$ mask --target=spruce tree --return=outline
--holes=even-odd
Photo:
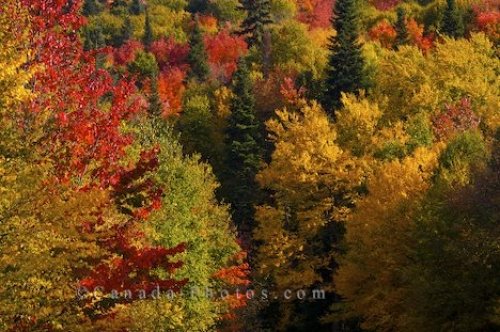
[[[99,49],[105,47],[106,45],[102,29],[98,26],[95,27],[90,29],[88,28],[84,30],[84,40],[83,47],[85,51],[87,51]]]
[[[226,131],[226,144],[227,150],[226,157],[227,177],[225,181],[224,193],[228,201],[232,204],[233,218],[244,238],[250,235],[253,222],[254,208],[258,198],[258,186],[255,179],[263,154],[260,125],[255,113],[255,104],[248,66],[243,60],[238,63],[238,68],[233,78],[232,92],[234,96],[231,102],[231,113]]]
[[[409,43],[409,36],[406,24],[406,14],[405,10],[401,7],[400,6],[397,10],[397,20],[395,25],[396,35],[395,46],[396,50],[399,46],[405,45]]]
[[[99,13],[101,9],[99,5],[96,1],[97,0],[85,0],[83,4],[82,10],[82,14],[87,17],[98,14]]]
[[[157,117],[161,116],[162,112],[162,105],[159,94],[158,87],[158,79],[157,75],[152,75],[150,83],[151,87],[151,89],[149,99],[149,104],[148,111],[151,116],[156,117]]]
[[[142,40],[142,42],[146,49],[149,49],[152,44],[154,40],[153,32],[150,19],[149,12],[150,11],[146,10],[145,22],[144,33]]]
[[[130,14],[135,15],[140,15],[144,10],[143,3],[142,5],[141,0],[132,0],[129,9]]]
[[[120,16],[125,15],[128,13],[128,5],[127,1],[123,0],[114,0],[111,5],[111,7],[110,12],[114,15]]]
[[[335,2],[332,22],[333,28],[337,32],[336,36],[331,37],[329,43],[330,54],[327,69],[327,77],[325,83],[325,94],[323,100],[324,108],[334,113],[333,109],[340,107],[341,92],[357,94],[360,89],[366,89],[368,84],[364,69],[365,63],[359,41],[359,35],[358,16],[359,16],[357,0],[338,0]]]
[[[122,46],[124,44],[129,40],[130,40],[133,34],[133,30],[130,18],[126,17],[123,24],[119,34],[116,38],[115,42],[115,46],[118,47]]]
[[[246,12],[246,16],[241,25],[241,29],[239,33],[247,36],[246,40],[250,48],[252,46],[262,47],[264,44],[264,40],[266,28],[272,21],[270,14],[270,0],[240,0],[240,5],[238,9]]]
[[[464,25],[463,18],[459,9],[456,4],[455,0],[447,0],[447,6],[444,13],[443,19],[441,23],[441,31],[448,36],[456,38],[464,36],[465,30]]]
[[[186,8],[188,12],[193,14],[200,13],[206,13],[209,8],[209,6],[210,2],[205,0],[189,0],[188,4]]]
[[[196,79],[201,82],[205,81],[208,77],[210,71],[208,63],[208,57],[206,51],[202,33],[197,17],[195,20],[195,25],[190,35],[189,42],[190,50],[188,56],[188,62],[190,66],[188,77]]]

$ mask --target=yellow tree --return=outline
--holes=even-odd
[[[395,160],[381,164],[367,182],[368,195],[359,201],[355,211],[349,218],[346,224],[345,242],[347,247],[347,253],[340,261],[340,266],[335,278],[335,289],[344,297],[348,314],[361,314],[364,320],[363,328],[390,331],[394,327],[402,331],[406,321],[405,312],[401,304],[406,300],[408,283],[402,270],[410,263],[409,253],[413,248],[414,243],[410,237],[414,227],[413,219],[418,208],[418,204],[430,185],[430,179],[437,165],[438,154],[433,150],[418,148],[414,154],[401,160]]]
[[[339,238],[342,232],[342,223],[356,197],[356,188],[361,184],[363,172],[356,159],[347,151],[342,150],[337,143],[337,135],[327,116],[317,104],[312,103],[295,112],[284,110],[276,112],[277,118],[268,122],[267,126],[275,146],[271,162],[258,174],[257,179],[261,186],[272,193],[271,203],[258,207],[256,212],[257,228],[253,237],[261,243],[257,255],[258,276],[277,292],[288,290],[310,289],[315,286],[326,287],[331,283],[330,277]],[[280,308],[282,315],[280,328],[284,330],[292,314],[292,304],[282,303]]]
[[[42,329],[48,321],[52,321],[54,327],[60,327],[63,321],[68,324],[72,321],[80,321],[82,316],[74,311],[74,308],[66,305],[75,299],[74,283],[66,277],[68,269],[83,267],[85,258],[96,256],[96,247],[90,238],[88,243],[75,242],[77,230],[71,227],[71,222],[82,208],[88,208],[88,218],[104,198],[87,193],[63,193],[55,186],[50,186],[48,176],[53,168],[51,164],[37,153],[37,140],[43,135],[42,126],[46,118],[43,114],[33,117],[19,111],[21,105],[30,100],[30,92],[26,87],[32,75],[21,67],[29,60],[27,14],[16,0],[6,0],[0,6],[0,42],[2,46],[0,53],[0,88],[3,92],[0,96],[0,115],[2,126],[0,133],[0,316],[0,329],[5,330],[12,327],[12,322],[17,321],[16,329],[22,329],[24,325]]]
[[[439,111],[446,103],[459,100],[463,97],[470,97],[474,109],[482,118],[485,125],[494,130],[500,123],[498,108],[500,101],[498,93],[500,87],[498,79],[500,64],[493,45],[484,34],[473,34],[470,39],[462,39],[456,40],[447,38],[426,56],[415,47],[405,46],[400,48],[397,52],[380,49],[379,62],[376,77],[377,84],[373,91],[373,99],[379,101],[385,122],[393,121],[421,112],[433,113]]]

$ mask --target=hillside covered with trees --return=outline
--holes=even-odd
[[[333,331],[338,332],[492,332],[500,331],[500,0],[1,0],[0,13],[0,331],[203,332]]]

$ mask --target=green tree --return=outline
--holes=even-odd
[[[268,79],[271,62],[271,35],[267,26],[272,23],[271,12],[271,5],[269,0],[241,0],[238,9],[246,13],[246,17],[242,22],[239,34],[246,36],[246,41],[249,47],[255,47],[258,52],[263,68],[264,77]]]
[[[210,70],[208,64],[208,56],[206,51],[202,33],[198,19],[195,20],[195,25],[190,35],[189,42],[190,50],[188,56],[188,62],[190,66],[189,75],[188,73],[189,78],[194,78],[201,82],[205,81],[209,74]]]
[[[206,12],[211,1],[199,0],[189,0],[187,8],[187,11],[191,13],[202,13]]]
[[[205,294],[207,288],[214,290],[229,289],[230,286],[215,276],[220,271],[233,265],[232,257],[240,251],[230,217],[228,206],[217,201],[215,191],[219,185],[209,165],[201,161],[199,155],[184,156],[182,147],[177,141],[176,136],[165,122],[160,126],[154,126],[146,119],[140,119],[138,126],[131,128],[141,141],[141,145],[149,147],[160,146],[158,157],[158,168],[151,173],[151,180],[165,191],[161,198],[161,207],[152,213],[144,231],[156,246],[168,243],[186,243],[187,250],[178,257],[185,264],[178,271],[178,278],[189,278],[185,296],[175,296],[175,299],[167,299],[162,302],[149,304],[143,300],[145,306],[149,306],[150,315],[142,317],[138,313],[139,320],[130,322],[134,327],[131,331],[215,331],[217,324],[228,310],[227,304],[218,297],[210,297]],[[162,320],[170,321],[176,317],[178,326],[162,324]]]
[[[126,17],[120,30],[120,32],[115,41],[115,46],[119,47],[126,43],[129,39],[130,40],[133,35],[133,29],[131,21],[129,17]]]
[[[148,111],[154,118],[161,116],[163,109],[162,103],[159,95],[158,86],[158,79],[156,75],[153,75],[150,82],[151,90],[149,98],[149,104]]]
[[[132,0],[129,9],[130,14],[135,15],[139,15],[144,12],[144,7],[141,1],[142,0]]]
[[[329,49],[331,54],[330,55],[327,67],[327,74],[325,90],[324,103],[326,110],[333,113],[333,108],[340,107],[341,92],[358,94],[360,89],[366,89],[368,86],[364,68],[365,68],[365,61],[362,55],[361,46],[359,42],[359,25],[358,20],[359,12],[357,0],[338,0],[334,6],[334,12],[332,22],[336,35],[330,38]]]
[[[270,12],[271,7],[269,0],[241,0],[239,9],[246,12],[246,17],[241,24],[241,34],[247,35],[246,41],[250,47],[256,45],[261,47],[264,43],[264,37],[266,29],[266,26],[272,23]]]
[[[465,31],[462,14],[456,4],[455,0],[447,0],[447,4],[441,24],[441,31],[448,36],[456,38],[464,36]]]
[[[243,59],[239,64],[238,69],[234,75],[232,89],[234,96],[231,102],[231,114],[228,121],[228,127],[226,133],[227,154],[226,161],[226,166],[228,170],[225,192],[227,200],[232,203],[233,218],[242,232],[249,231],[254,212],[254,205],[257,199],[258,186],[255,180],[262,158],[261,135],[260,125],[256,116],[254,106],[255,102],[252,92],[252,83],[249,76],[249,70],[246,63]]]
[[[398,7],[397,12],[397,20],[395,26],[396,34],[395,47],[397,48],[400,46],[405,45],[409,43],[409,35],[407,30],[406,21],[407,20],[406,16],[406,12],[403,7]]]
[[[98,14],[101,10],[100,6],[99,5],[96,1],[97,0],[85,0],[83,4],[82,10],[82,14],[85,16],[90,16]]]
[[[138,75],[138,84],[140,83],[142,86],[142,81],[154,77],[156,78],[159,72],[158,65],[156,59],[153,54],[141,50],[137,52],[134,61],[128,64],[128,71],[132,74]]]
[[[100,26],[96,26],[95,28],[88,28],[83,31],[84,41],[83,46],[85,51],[99,49],[105,46],[105,40],[104,35]]]
[[[128,13],[128,5],[127,1],[123,0],[114,0],[111,5],[111,9],[110,10],[111,14],[119,16],[123,15],[127,15],[125,14]]]
[[[148,48],[150,47],[154,40],[154,38],[150,17],[149,13],[146,9],[144,32],[142,39],[142,42],[145,47]]]

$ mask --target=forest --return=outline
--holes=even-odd
[[[0,331],[11,332],[273,332],[500,332],[500,0],[1,0],[0,13]]]

